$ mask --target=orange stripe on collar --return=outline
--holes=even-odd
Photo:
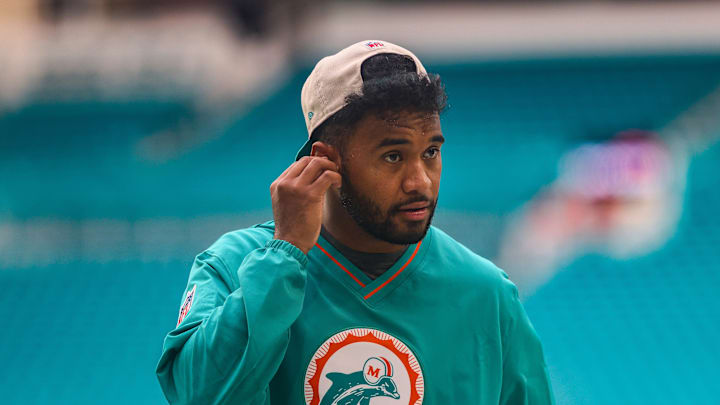
[[[337,260],[331,255],[323,248],[317,243],[314,245],[317,247],[326,255],[336,264],[343,270],[354,280],[362,287],[366,287],[367,286],[363,283],[354,275]]]
[[[412,254],[406,263],[399,269],[389,278],[379,286],[372,291],[363,297],[366,300],[377,292],[384,287],[396,277],[411,263],[419,249],[422,243],[422,239],[416,246],[416,247]]]

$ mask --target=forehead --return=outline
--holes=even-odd
[[[419,112],[395,112],[390,114],[369,114],[359,121],[354,130],[353,143],[367,144],[367,142],[379,142],[388,137],[411,137],[421,141],[432,136],[441,134],[441,129],[439,116],[437,113]]]

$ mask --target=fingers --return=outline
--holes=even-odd
[[[314,181],[312,185],[315,190],[314,191],[324,194],[331,186],[340,187],[342,183],[342,178],[340,174],[336,171],[326,170]]]
[[[298,180],[300,184],[309,185],[313,183],[326,171],[337,172],[338,169],[336,164],[328,159],[323,157],[313,157],[312,159],[298,176]]]
[[[278,189],[282,193],[310,194],[315,198],[322,197],[331,185],[341,186],[341,176],[337,171],[338,169],[336,164],[325,157],[314,157],[306,156],[291,165],[270,185],[270,190],[273,196]]]
[[[300,159],[292,164],[277,178],[278,180],[282,179],[286,177],[297,177],[305,168],[311,162],[313,158],[309,156],[305,156]]]

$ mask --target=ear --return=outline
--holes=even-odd
[[[338,149],[333,146],[323,142],[318,141],[313,143],[310,155],[312,156],[325,157],[335,163],[340,167],[341,163],[341,158]]]

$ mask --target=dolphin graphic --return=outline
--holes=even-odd
[[[396,385],[392,378],[387,376],[383,376],[374,384],[369,384],[366,382],[362,371],[346,374],[337,372],[329,373],[325,376],[332,381],[332,385],[322,398],[320,405],[370,405],[370,398],[381,396],[390,397],[396,399],[400,398]]]

